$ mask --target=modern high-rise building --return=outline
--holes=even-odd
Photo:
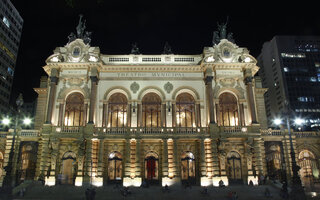
[[[14,74],[16,62],[23,24],[23,20],[19,13],[13,5],[9,0],[0,0],[0,61],[0,113],[5,113],[9,107],[9,103]]]
[[[258,58],[258,66],[261,67],[259,73],[262,79],[263,87],[268,88],[268,90],[265,95],[267,117],[269,125],[272,125],[272,119],[282,116],[285,109],[287,100],[291,113],[291,118],[298,117],[303,118],[305,121],[304,126],[295,128],[310,129],[319,129],[320,123],[320,36],[275,36],[271,41],[267,42],[263,45],[262,51]]]

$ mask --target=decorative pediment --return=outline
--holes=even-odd
[[[89,44],[85,44],[83,40],[81,39],[75,39],[75,40],[69,43],[64,47],[58,47],[54,50],[54,54],[49,57],[46,61],[47,64],[54,63],[59,63],[63,62],[72,63],[81,63],[86,62],[92,63],[99,62],[100,60],[100,49],[97,47],[90,47],[90,45]]]
[[[257,63],[256,59],[252,56],[250,55],[248,50],[245,48],[241,48],[234,43],[226,39],[221,39],[219,43],[210,48],[206,48],[204,52],[204,62],[209,63]]]

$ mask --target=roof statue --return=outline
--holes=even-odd
[[[90,44],[91,40],[91,36],[92,32],[85,31],[86,27],[86,20],[82,21],[83,16],[81,13],[79,16],[79,22],[76,28],[76,34],[72,32],[70,34],[68,37],[69,41],[67,42],[69,43],[73,41],[78,38],[83,40],[85,44]]]
[[[163,54],[172,54],[172,50],[171,47],[167,41],[164,46]]]
[[[231,32],[227,34],[227,30],[225,29],[227,29],[228,17],[226,23],[222,24],[217,23],[218,29],[218,30],[213,32],[213,42],[212,40],[213,45],[219,44],[222,39],[226,39],[233,43],[234,43],[233,34],[232,32],[231,34]]]
[[[139,47],[138,49],[137,43],[133,43],[132,45],[131,54],[140,54]]]

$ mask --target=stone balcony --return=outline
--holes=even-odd
[[[93,136],[104,137],[114,137],[119,138],[127,136],[134,136],[136,135],[146,137],[163,137],[180,136],[184,137],[210,136],[210,131],[210,127],[141,127],[112,127],[114,128],[106,127],[94,127],[94,125],[80,126],[44,126],[44,128],[42,131],[38,130],[34,130],[26,129],[17,130],[17,136],[27,138],[35,138],[39,137],[43,134],[52,134],[57,136],[66,137],[79,137],[80,135],[93,133]],[[264,137],[269,136],[283,137],[283,136],[288,134],[287,130],[260,129],[259,127],[251,126],[236,126],[216,126],[214,130],[211,131],[214,134],[218,134],[222,137],[243,137],[256,135],[260,135]],[[292,135],[298,138],[320,138],[320,132],[312,131],[300,131],[296,132],[292,131]],[[13,135],[14,130],[10,128],[8,132],[0,132],[0,138],[5,138],[9,135]]]

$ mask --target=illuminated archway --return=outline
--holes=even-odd
[[[189,151],[186,151],[182,153],[181,158],[181,178],[182,182],[188,181],[190,183],[195,183],[196,179],[196,168],[195,157],[193,153]]]
[[[65,110],[64,125],[67,126],[83,126],[84,124],[84,98],[82,94],[78,92],[74,92],[69,95],[66,100]]]
[[[159,169],[159,158],[157,154],[155,152],[151,151],[147,153],[145,157],[145,180],[149,182],[150,183],[157,182],[159,179],[158,175]]]
[[[300,167],[300,169],[299,171],[302,183],[306,186],[311,185],[313,184],[314,180],[319,178],[319,171],[315,156],[314,155],[311,151],[307,150],[302,150],[299,154],[298,159],[298,163]]]
[[[155,93],[152,92],[145,95],[142,100],[142,121],[143,127],[161,127],[161,98]]]
[[[121,181],[122,179],[122,157],[121,153],[117,151],[114,151],[110,153],[108,157],[108,178],[111,182],[114,181]]]
[[[109,98],[108,103],[108,127],[125,127],[127,124],[127,109],[128,103],[127,99],[125,95],[121,93],[115,93]]]
[[[239,116],[237,99],[234,95],[228,92],[224,92],[226,93],[222,93],[219,97],[219,125],[222,126],[239,126]]]
[[[182,93],[177,96],[176,103],[176,116],[177,126],[180,127],[194,127],[196,126],[195,113],[195,101],[192,95],[191,95],[187,93]]]

